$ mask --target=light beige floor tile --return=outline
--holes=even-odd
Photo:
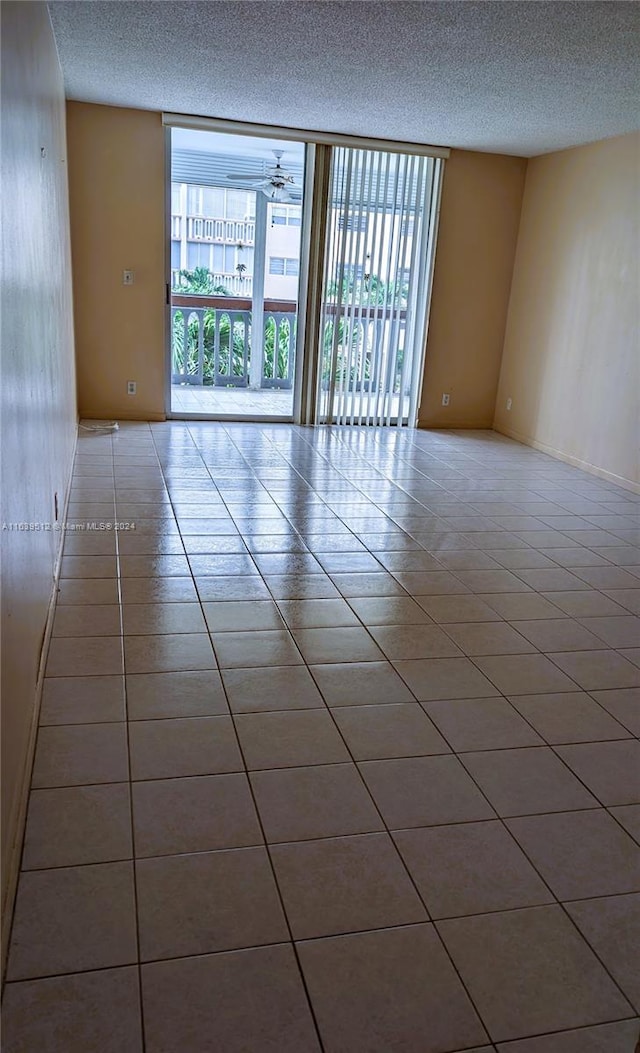
[[[640,616],[640,593],[637,588],[617,589],[610,589],[604,590],[605,597],[618,606],[618,614],[622,609],[626,613],[631,613]],[[602,613],[609,613],[608,611]]]
[[[130,555],[124,554],[119,557],[121,577],[132,578],[140,577],[145,578],[188,577],[191,572],[188,559],[185,555],[168,554],[152,555]]]
[[[525,593],[530,591],[530,586],[519,577],[505,569],[494,570],[456,571],[457,576],[474,594],[494,594]]]
[[[595,807],[596,800],[572,774],[552,750],[546,747],[533,747],[463,754],[460,759],[501,817]]]
[[[131,835],[131,810],[128,784],[123,783],[34,790],[30,795],[23,852],[22,869],[27,870],[71,866],[128,859],[133,855]]]
[[[127,674],[182,671],[189,670],[216,669],[216,661],[209,637],[206,633],[176,633],[178,634],[129,636],[125,638],[125,667]]]
[[[436,919],[504,910],[553,902],[554,898],[514,840],[499,821],[487,821],[394,832],[394,839],[414,881],[428,907],[431,917]]]
[[[311,671],[329,707],[340,706],[382,704],[388,704],[414,701],[413,695],[389,662],[368,662],[366,663],[343,663],[312,666]]]
[[[610,647],[617,648],[640,647],[640,618],[632,616],[618,617],[588,618],[583,620],[583,625],[606,643]]]
[[[142,987],[145,1017],[146,1053],[166,1053],[167,1049],[187,1053],[211,1053],[211,1036],[216,1035],[216,1043],[224,1053],[248,1053],[251,1049],[264,1053],[320,1053],[320,1048],[293,949],[287,944],[147,964],[142,967]]]
[[[510,695],[578,690],[578,685],[545,656],[535,655],[493,656],[477,657],[475,662],[496,689],[506,695]]]
[[[568,900],[638,891],[640,883],[640,848],[604,809],[548,814],[507,820],[507,825],[533,864],[559,899]]]
[[[578,571],[574,574],[564,568],[544,569],[522,570],[518,571],[519,577],[538,592],[544,593],[588,590],[589,586],[582,576],[582,572]]]
[[[132,863],[116,862],[95,865],[27,872],[23,872],[20,878],[10,948],[7,976],[10,980],[33,978],[58,973],[105,968],[133,963],[137,959],[133,871]]]
[[[638,1020],[629,1019],[617,1022],[558,1032],[549,1035],[497,1044],[498,1053],[628,1053],[636,1040],[638,1031]]]
[[[542,745],[543,741],[504,698],[486,698],[437,701],[423,703],[424,708],[454,750],[459,751],[500,749],[527,746]]]
[[[267,588],[266,597],[272,596],[275,600],[332,598],[339,599],[341,593],[328,575],[317,574],[267,575],[264,580]]]
[[[333,716],[354,758],[362,760],[431,755],[451,752],[450,748],[416,702],[404,704],[365,706],[352,706],[332,709]]]
[[[106,676],[45,678],[40,713],[40,724],[45,725],[121,721],[125,719],[124,677],[115,676]]]
[[[474,821],[495,817],[494,812],[457,759],[452,756],[432,756],[406,759],[367,761],[359,764],[360,771],[388,827],[392,829]]]
[[[557,751],[567,764],[604,805],[620,805],[640,803],[640,742],[632,738],[622,741],[596,742],[558,746]]]
[[[404,625],[370,626],[369,631],[385,655],[391,660],[438,658],[452,657],[461,655],[461,651],[446,633],[436,625]]]
[[[302,659],[291,634],[285,630],[260,630],[251,632],[212,632],[211,637],[218,662],[221,669],[273,666],[282,666],[302,664]]]
[[[298,944],[298,954],[326,1050],[366,1050],[370,1053],[386,1053],[393,1048],[431,1053],[464,1048],[486,1041],[486,1034],[459,979],[449,961],[432,926],[425,924],[309,941]]]
[[[207,629],[200,605],[196,603],[177,603],[128,604],[123,607],[124,635],[183,634],[205,633]]]
[[[331,579],[341,594],[346,598],[359,597],[378,597],[398,595],[405,596],[405,591],[399,582],[390,573],[382,571],[378,573],[361,573],[345,574],[335,573],[331,575]]]
[[[511,696],[511,703],[548,743],[552,744],[586,742],[598,740],[629,738],[628,732],[589,696],[581,692]]]
[[[222,675],[231,710],[235,713],[324,708],[324,701],[309,672],[306,667],[290,665],[252,668],[223,669]]]
[[[278,606],[282,615],[290,629],[323,628],[359,625],[358,619],[346,601],[339,599],[327,599],[303,600],[280,600]]]
[[[131,674],[126,677],[128,715],[130,720],[141,720],[226,714],[228,709],[220,675],[216,670],[190,670],[174,672]]]
[[[418,700],[423,701],[442,699],[485,697],[495,692],[494,686],[468,658],[453,658],[451,659],[434,659],[398,661],[393,664]]]
[[[555,654],[551,656],[555,664],[562,669],[586,691],[636,687],[640,686],[640,669],[612,650],[593,650],[591,651],[577,651]]]
[[[559,906],[544,906],[438,922],[438,930],[493,1039],[499,1041],[543,1032],[588,1025],[629,1015],[628,1004],[586,943],[578,934]]]
[[[6,1053],[26,1053],[29,1049],[42,1053],[90,1053],[99,1050],[103,1053],[142,1053],[142,1028],[140,1016],[138,968],[131,966],[8,984],[5,990],[3,1010],[3,1048]]]
[[[117,577],[117,562],[115,554],[111,555],[88,555],[78,556],[64,555],[61,562],[60,579],[87,579],[94,578],[101,579]]]
[[[256,847],[137,860],[136,869],[141,960],[146,961],[277,943],[288,939],[288,932],[266,850],[262,847]]]
[[[199,852],[260,845],[263,841],[246,774],[231,774],[160,780],[135,783],[132,788],[136,856],[140,857]]]
[[[608,809],[612,815],[636,841],[640,844],[640,805],[627,805]]]
[[[203,606],[209,632],[242,631],[267,630],[285,629],[286,627],[275,603],[270,600],[258,600],[254,601],[235,601],[205,602]]]
[[[123,670],[122,641],[119,637],[114,636],[100,637],[56,638],[51,640],[46,669],[46,677],[64,677],[121,674]]]
[[[491,622],[475,623],[471,622],[454,624],[447,627],[447,631],[459,647],[463,653],[470,656],[519,654],[535,652],[535,648],[526,638],[509,625],[499,622]]]
[[[640,1010],[640,965],[637,953],[637,943],[640,932],[640,894],[622,896],[615,896],[567,904],[567,910],[582,933],[621,988],[636,1010]]]
[[[420,604],[435,622],[440,623],[473,622],[496,622],[500,621],[500,615],[487,603],[475,596],[467,595],[460,596],[420,596]]]
[[[249,776],[268,843],[292,841],[376,831],[383,829],[383,824],[353,763],[254,772]]]
[[[342,739],[327,709],[241,714],[235,716],[235,725],[246,765],[249,770],[305,766],[349,761],[350,757]]]
[[[174,602],[185,603],[197,602],[198,596],[192,577],[146,578],[123,578],[121,580],[122,604],[135,604],[164,603]]]
[[[509,621],[521,620],[546,619],[562,617],[562,611],[546,598],[533,592],[527,593],[502,593],[486,594],[478,596],[478,600],[484,602],[501,617]],[[476,620],[472,618],[466,620]]]
[[[293,631],[294,638],[307,664],[339,663],[379,661],[384,657],[367,631],[361,627],[344,626],[333,628],[298,629]]]
[[[388,834],[374,833],[272,846],[271,857],[294,939],[303,939],[427,921],[426,912]]]
[[[635,735],[640,738],[640,688],[630,688],[626,689],[614,689],[591,692],[592,697],[614,717]]]
[[[95,604],[59,606],[55,615],[52,633],[53,637],[80,637],[87,636],[92,637],[119,636],[121,632],[120,609],[117,604],[101,605]]]
[[[121,555],[143,555],[150,556],[175,554],[180,555],[184,553],[184,547],[182,539],[176,534],[134,534],[120,533],[118,537],[118,547]]]
[[[38,788],[118,782],[126,781],[129,775],[126,728],[123,723],[89,724],[43,727],[39,729],[32,779],[32,788]]]
[[[244,770],[231,718],[224,716],[207,717],[138,721],[131,722],[129,729],[129,740],[131,760],[132,780],[160,779],[188,776],[229,773]]]
[[[542,652],[555,652],[594,649],[602,648],[602,641],[591,632],[574,620],[567,617],[562,617],[555,619],[540,619],[524,621],[516,621],[512,623],[513,627]]]
[[[625,608],[600,592],[590,590],[581,592],[574,591],[549,593],[548,598],[561,610],[571,617],[578,618],[613,616],[624,615],[628,613]],[[522,615],[523,619],[530,616]],[[556,615],[548,615],[553,618]]]
[[[358,617],[367,626],[383,625],[409,625],[432,624],[432,620],[422,607],[411,598],[393,597],[363,597],[350,599],[350,605]]]
[[[586,567],[576,569],[576,575],[591,587],[599,589],[632,589],[640,587],[636,578],[626,570],[620,567],[605,566],[603,567]]]
[[[419,597],[428,596],[466,594],[470,591],[466,583],[460,580],[460,575],[478,573],[495,573],[490,571],[464,572],[459,572],[455,575],[445,570],[439,571],[395,571],[394,576],[400,584],[410,595]]]

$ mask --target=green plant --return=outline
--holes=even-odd
[[[177,293],[188,294],[215,295],[232,295],[226,286],[214,282],[214,275],[205,267],[197,267],[192,270],[184,269],[179,272],[178,282],[173,291]]]

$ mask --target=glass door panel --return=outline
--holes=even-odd
[[[321,316],[317,420],[330,423],[399,425],[415,423],[422,370],[422,357],[429,292],[429,244],[436,161],[427,157],[334,146],[332,155]]]
[[[305,144],[208,131],[173,128],[171,136],[171,271],[170,294],[171,415],[233,419],[292,419],[294,411],[300,246]]]

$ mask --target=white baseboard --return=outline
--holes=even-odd
[[[640,483],[630,480],[584,460],[565,453],[549,445],[518,432],[518,431],[494,424],[493,430],[517,441],[547,454],[563,462],[579,468],[589,473],[613,483],[636,494],[640,494]]]
[[[78,423],[76,422],[75,437],[66,485],[58,547],[54,564],[52,590],[49,602],[39,661],[34,701],[20,787],[9,822],[12,833],[5,887],[3,891],[0,925],[2,972],[3,978],[5,972],[22,852],[33,766],[47,656],[52,633],[64,542],[72,477],[78,437]]]

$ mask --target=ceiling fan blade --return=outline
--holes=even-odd
[[[270,181],[270,177],[263,174],[253,173],[255,174],[242,174],[228,173],[226,178],[230,180],[241,181],[261,182]]]

